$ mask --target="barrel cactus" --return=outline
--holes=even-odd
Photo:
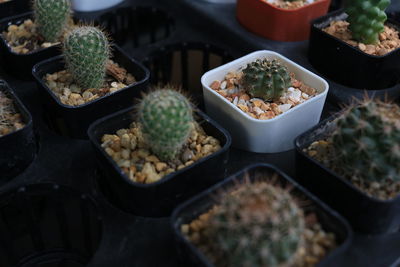
[[[38,27],[38,31],[41,36],[48,42],[54,42],[58,41],[60,37],[63,33],[70,19],[71,13],[71,5],[70,0],[34,0],[33,5],[34,14],[35,22]]]
[[[259,59],[255,61],[248,64],[243,70],[243,76],[241,82],[241,86],[253,97],[261,98],[267,101],[278,100],[283,94],[291,85],[291,81],[290,74],[287,68],[279,63],[277,60]]]
[[[90,26],[83,26],[73,29],[65,38],[63,46],[63,53],[68,71],[73,75],[74,79],[82,89],[100,88],[104,85],[104,81],[106,74],[106,66],[109,60],[110,54],[110,45],[107,36],[98,28]]]
[[[332,136],[332,141],[335,157],[332,159],[335,167],[346,177],[356,177],[362,180],[372,182],[382,179],[388,179],[396,181],[400,181],[400,146],[399,142],[400,138],[400,107],[392,103],[386,103],[379,101],[366,100],[361,103],[348,107],[345,111],[336,121],[336,129]]]
[[[215,212],[209,220],[208,233],[212,238],[211,251],[222,254],[218,257],[224,260],[224,266],[238,266],[242,267],[265,266],[273,267],[278,266],[290,266],[300,257],[298,252],[304,241],[303,232],[305,228],[305,219],[301,208],[287,190],[265,182],[246,183],[239,186],[237,190],[224,195],[217,207]]]
[[[347,0],[345,10],[348,15],[347,21],[350,23],[349,28],[352,33],[353,39],[366,44],[373,44],[379,42],[379,35],[384,29],[384,24],[387,19],[385,12],[386,7],[388,7],[390,3],[390,0]]]
[[[174,160],[177,156],[182,147],[187,141],[190,135],[194,121],[193,117],[191,104],[187,98],[175,90],[166,88],[156,90],[150,93],[143,98],[138,108],[138,118],[145,141],[148,145],[154,154],[164,161]]]

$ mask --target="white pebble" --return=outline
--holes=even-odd
[[[263,114],[265,112],[258,107],[254,107],[253,109],[254,113],[255,111],[257,115]]]
[[[289,104],[283,104],[278,106],[282,113],[288,111],[291,107],[293,105]]]
[[[302,95],[302,96],[304,99],[308,99],[309,97],[309,95],[303,92]]]
[[[220,86],[221,89],[225,89],[227,84],[227,82],[225,81],[223,81]]]
[[[257,98],[254,98],[250,99],[250,102],[259,101],[263,101],[264,103],[264,100]]]
[[[247,105],[246,101],[244,99],[240,99],[238,102],[238,105]]]
[[[236,96],[233,101],[233,104],[236,105],[238,104],[238,97]]]
[[[295,89],[296,88],[290,87],[286,90],[289,92],[293,92]]]
[[[116,82],[112,82],[111,85],[113,88],[117,88],[118,87],[118,83]]]

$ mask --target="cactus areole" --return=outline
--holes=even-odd
[[[100,88],[104,85],[104,81],[106,74],[106,66],[109,60],[110,54],[110,49],[108,40],[104,33],[99,28],[88,26],[83,26],[75,29],[66,36],[63,47],[63,53],[66,63],[68,71],[72,74],[74,79],[82,89]]]
[[[169,89],[160,89],[150,93],[144,97],[139,106],[138,115],[139,121],[144,138],[150,148],[161,160],[165,161],[174,160],[182,147],[187,141],[193,128],[193,121],[192,108],[188,99],[177,91]]]
[[[65,28],[67,25],[70,18],[71,12],[71,5],[70,0],[34,0],[33,5],[34,14],[35,22],[38,27],[39,34],[48,42],[57,42],[60,37],[63,33]]]
[[[286,67],[282,65],[276,60],[271,60],[265,59],[261,60],[259,59],[255,61],[248,64],[243,70],[243,75],[241,85],[246,91],[249,94],[253,97],[261,98],[267,101],[271,101],[279,99],[287,89],[291,86],[291,82],[290,73]]]
[[[353,39],[360,42],[367,44],[373,44],[379,42],[379,33],[383,32],[384,28],[384,24],[387,19],[387,17],[385,13],[385,9],[389,6],[391,0],[347,0],[345,10],[348,15],[347,21],[349,22],[349,29],[351,30]]]

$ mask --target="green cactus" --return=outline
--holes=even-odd
[[[400,109],[398,105],[379,101],[366,100],[361,103],[348,107],[342,115],[335,122],[336,128],[332,136],[332,142],[335,156],[332,160],[335,167],[340,173],[347,177],[356,177],[362,180],[371,182],[383,179],[388,179],[396,181],[400,181],[400,147],[399,143],[400,137]]]
[[[283,66],[276,60],[271,60],[265,59],[261,60],[260,59],[248,64],[243,70],[243,76],[241,82],[242,87],[253,97],[261,98],[267,101],[276,100],[280,98],[283,94],[291,85],[291,81],[290,74],[287,68]]]
[[[153,153],[157,155],[161,160],[165,161],[174,160],[182,147],[187,141],[191,132],[194,120],[193,118],[191,105],[188,99],[177,91],[170,89],[158,89],[145,96],[139,105],[138,118],[145,141],[149,146]]]
[[[210,251],[221,255],[216,257],[224,260],[224,266],[239,267],[267,266],[271,267],[280,266],[289,266],[298,260],[298,250],[304,242],[303,232],[305,228],[305,220],[302,210],[287,190],[281,188],[265,182],[246,183],[239,186],[237,190],[224,195],[210,219],[207,231],[207,235],[212,237]]]
[[[34,14],[35,22],[38,27],[38,31],[41,36],[48,42],[57,42],[63,33],[70,19],[71,13],[71,7],[70,0],[34,0],[33,5]]]
[[[110,55],[110,48],[108,40],[105,34],[100,29],[89,26],[83,26],[75,29],[66,36],[63,47],[63,53],[68,71],[72,74],[74,79],[82,89],[100,88],[104,85],[104,81],[106,74],[106,64],[108,63]]]
[[[345,11],[348,15],[347,21],[349,22],[349,29],[351,30],[353,39],[366,44],[373,44],[379,42],[379,35],[384,29],[384,24],[387,19],[385,12],[385,10],[388,6],[390,4],[390,0],[347,0],[346,7]]]

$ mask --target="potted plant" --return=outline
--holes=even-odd
[[[347,1],[345,10],[339,10],[331,13],[312,22],[312,26],[308,54],[309,59],[312,65],[322,74],[336,82],[346,86],[360,89],[375,90],[384,89],[398,85],[400,78],[400,67],[398,63],[400,59],[400,48],[399,30],[400,24],[393,20],[387,20],[385,9],[389,4],[390,0],[372,1],[367,1],[354,0]]]
[[[113,7],[123,2],[125,0],[71,0],[72,2],[72,6],[75,11],[82,12],[91,12],[109,8]]]
[[[287,1],[281,0],[238,0],[237,3],[236,15],[239,22],[248,30],[256,34],[269,39],[279,41],[301,41],[309,39],[310,29],[310,25],[311,20],[319,17],[327,13],[330,4],[330,0],[299,0],[295,1],[291,0]]]
[[[232,134],[234,146],[249,151],[263,153],[273,153],[285,151],[293,148],[293,141],[296,136],[318,123],[320,118],[328,90],[328,85],[326,81],[286,58],[272,51],[265,50],[255,52],[212,70],[204,74],[201,80],[203,87],[203,92],[206,109],[208,114],[217,121]]]
[[[87,138],[87,129],[92,122],[101,117],[127,107],[146,87],[149,77],[149,72],[141,64],[127,56],[118,46],[114,46],[114,51],[112,57],[108,39],[104,33],[97,28],[89,26],[82,26],[76,28],[66,35],[63,44],[63,55],[46,60],[34,66],[32,73],[42,91],[47,116],[53,128],[63,134],[75,138]]]
[[[185,266],[329,266],[334,263],[338,264],[349,246],[352,236],[349,226],[340,216],[280,171],[266,164],[256,164],[248,167],[208,190],[181,205],[174,211],[171,221],[181,256],[185,262]],[[307,201],[307,205],[301,204]]]
[[[28,111],[12,90],[11,90],[6,82],[0,80],[0,151],[0,162],[1,184],[16,176],[26,169],[31,163],[35,157],[36,153],[36,143],[33,128],[32,117]]]
[[[135,107],[124,110],[102,119],[91,125],[88,134],[97,154],[99,173],[98,184],[111,203],[125,211],[138,215],[154,217],[169,216],[173,209],[179,203],[220,180],[225,170],[224,165],[227,160],[227,154],[230,143],[229,134],[199,110],[195,110],[186,98],[181,94],[168,86],[163,89],[157,89],[145,96],[136,107],[137,112],[133,112]]]
[[[0,0],[0,19],[7,17],[13,16],[13,15],[25,12],[29,10],[29,5],[30,1],[28,0]]]
[[[3,55],[5,65],[7,65],[7,71],[11,74],[25,80],[31,78],[31,71],[33,66],[37,63],[45,59],[58,55],[60,50],[58,46],[67,30],[73,27],[70,4],[70,0],[35,0],[33,3],[33,12],[26,13],[7,18],[0,21],[0,48]]]
[[[356,230],[367,233],[377,233],[398,231],[400,225],[400,218],[399,214],[400,204],[400,172],[398,166],[398,137],[400,130],[398,120],[400,116],[400,108],[396,104],[367,99],[346,107],[343,111],[328,119],[296,139],[296,149],[299,181],[347,218]]]

